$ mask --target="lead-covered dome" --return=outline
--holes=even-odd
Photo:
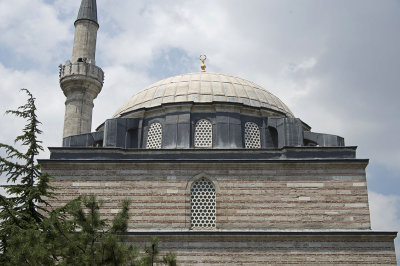
[[[338,136],[311,132],[311,128],[299,119],[294,117],[292,113],[282,101],[268,91],[254,83],[241,78],[222,74],[201,72],[175,76],[157,82],[130,98],[116,113],[113,118],[107,120],[97,128],[96,132],[67,137],[63,141],[63,145],[68,147],[83,146],[115,147],[127,149],[277,149],[285,147],[314,146],[344,146],[344,139]]]
[[[241,78],[223,74],[203,72],[180,75],[164,79],[153,84],[131,97],[114,115],[114,117],[119,117],[127,113],[141,109],[153,108],[165,104],[189,102],[198,103],[217,103],[221,102],[239,104],[252,107],[260,108],[264,108],[281,113],[287,117],[295,117],[287,106],[277,97],[268,91],[256,84],[250,81]]]

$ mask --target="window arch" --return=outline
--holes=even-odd
[[[252,149],[261,148],[260,131],[260,130],[257,124],[252,122],[246,122],[245,125],[245,139],[245,148]]]
[[[162,126],[160,123],[156,122],[151,124],[148,130],[146,145],[146,149],[161,149],[162,141]]]
[[[205,119],[202,119],[197,122],[195,126],[194,139],[194,147],[199,148],[211,148],[212,146],[212,126],[211,122]]]
[[[197,181],[193,183],[190,192],[190,215],[191,229],[216,229],[216,191],[215,187],[212,182],[205,178],[202,178]]]

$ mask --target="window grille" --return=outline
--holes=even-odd
[[[261,148],[260,133],[259,127],[258,127],[256,123],[250,122],[246,122],[245,125],[245,148],[252,149]]]
[[[212,126],[211,122],[205,119],[201,119],[196,123],[194,137],[194,146],[197,148],[211,148],[212,146]]]
[[[149,128],[147,136],[146,148],[149,149],[161,149],[162,141],[162,125],[159,123],[152,123]]]
[[[216,191],[214,186],[210,180],[203,178],[193,183],[191,190],[191,212],[190,210],[191,218],[191,229],[216,229]]]

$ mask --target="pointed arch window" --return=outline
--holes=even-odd
[[[146,145],[146,149],[161,149],[162,141],[162,126],[160,123],[156,122],[151,124],[148,130]]]
[[[190,193],[190,209],[191,225],[191,229],[200,229],[198,230],[207,229],[216,229],[216,191],[215,187],[212,182],[205,178],[201,178],[192,185]]]
[[[254,149],[261,148],[260,134],[260,130],[257,124],[252,122],[246,122],[245,125],[245,148],[250,149]]]
[[[195,126],[194,139],[194,147],[199,148],[211,148],[213,143],[212,142],[212,126],[211,122],[206,119],[202,119],[197,122]]]

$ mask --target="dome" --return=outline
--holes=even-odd
[[[165,104],[189,102],[198,103],[228,103],[241,104],[252,107],[268,109],[282,114],[288,117],[295,117],[287,106],[277,97],[265,89],[254,83],[238,77],[221,74],[205,72],[199,72],[180,75],[164,79],[153,84],[131,97],[114,115],[114,117],[120,117],[127,113],[141,109],[153,108]]]

